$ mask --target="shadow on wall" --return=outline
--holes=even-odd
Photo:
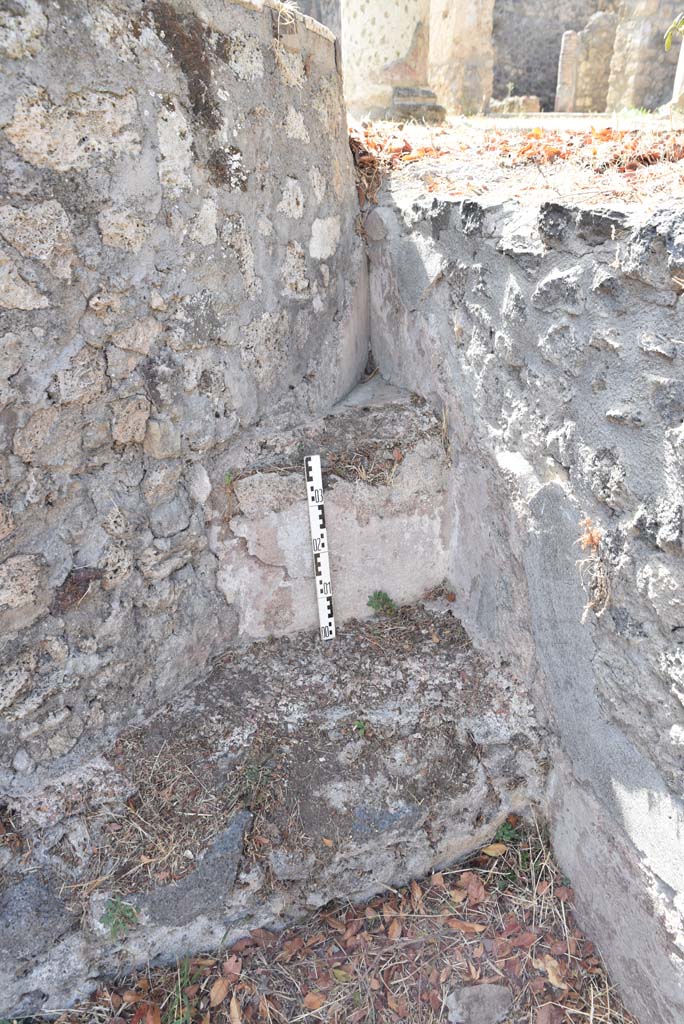
[[[584,919],[600,944],[616,980],[642,1024],[678,1024],[684,1017],[682,882],[684,875],[684,807],[681,800],[682,656],[676,637],[684,624],[681,499],[684,384],[681,345],[662,347],[680,322],[681,219],[664,211],[653,222],[632,228],[622,213],[582,211],[548,204],[537,210],[402,197],[400,192],[369,215],[372,349],[381,372],[389,382],[412,387],[449,412],[454,456],[453,499],[456,517],[450,577],[465,596],[465,622],[479,641],[536,686],[538,706],[557,735],[555,766],[547,799],[557,855],[576,886]],[[599,526],[600,538],[583,553],[578,542],[587,515]]]
[[[341,38],[341,0],[298,0],[298,7],[302,14],[306,15],[313,18],[331,30],[340,42]]]

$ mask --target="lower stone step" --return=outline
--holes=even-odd
[[[451,870],[436,872],[403,888],[394,886],[361,903],[335,902],[278,933],[259,927],[233,945],[202,951],[176,962],[116,977],[100,985],[89,1001],[60,1016],[60,1024],[81,1024],[106,1019],[113,1024],[144,1018],[174,1020],[170,1010],[177,1005],[179,977],[185,998],[183,1020],[222,1024],[225,1020],[293,1024],[307,1020],[351,1024],[405,1020],[421,1024],[522,1024],[583,1019],[599,1024],[636,1024],[625,1011],[591,940],[578,928],[573,911],[574,892],[554,860],[543,822],[510,815],[485,847]]]
[[[508,812],[524,810],[542,790],[545,757],[529,699],[521,684],[475,652],[441,591],[420,604],[363,622],[348,622],[333,644],[323,645],[315,632],[236,647],[217,663],[210,677],[157,710],[143,727],[122,733],[108,753],[17,798],[6,812],[2,898],[0,902],[0,1016],[58,1008],[94,989],[100,976],[228,943],[256,926],[278,928],[335,898],[358,900],[450,864],[488,839]]]
[[[446,109],[437,102],[436,94],[431,89],[415,87],[395,87],[393,91],[392,102],[385,115],[387,120],[414,120],[434,124],[442,124],[446,118]]]

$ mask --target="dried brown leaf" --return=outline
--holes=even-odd
[[[483,883],[480,877],[471,871],[466,871],[460,877],[461,884],[464,885],[467,891],[469,903],[473,906],[483,902],[486,898],[486,891]]]
[[[450,891],[449,895],[452,902],[458,904],[465,901],[468,895],[468,893],[466,889],[455,888]]]
[[[488,856],[494,858],[501,856],[507,851],[506,845],[502,843],[495,843],[487,846],[482,849],[482,852]]]
[[[220,977],[215,980],[210,989],[210,1005],[213,1007],[220,1005],[226,998],[230,989],[230,981],[225,977]]]
[[[546,953],[542,959],[543,966],[548,976],[549,980],[553,986],[562,990],[567,990],[568,987],[561,976],[561,966],[558,961]]]
[[[242,968],[242,959],[234,955],[230,955],[224,962],[222,966],[222,974],[232,983],[237,982],[240,976]]]
[[[486,927],[485,925],[452,917],[449,917],[446,923],[450,929],[468,933],[479,933],[485,931]]]
[[[326,915],[324,919],[328,925],[336,931],[343,934],[346,930],[346,924],[338,919],[332,916]]]
[[[231,1024],[242,1024],[243,1016],[241,1007],[236,995],[235,994],[231,997],[229,1012],[230,1020]]]

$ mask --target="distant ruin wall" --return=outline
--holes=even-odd
[[[559,62],[558,81],[555,106],[556,112],[602,112],[606,109],[612,60],[618,16],[611,12],[597,12],[580,33],[564,32]]]
[[[493,0],[481,0],[468,4],[454,4],[446,0],[432,0],[430,15],[430,37],[429,82],[439,100],[450,112],[469,115],[485,112],[492,93],[493,60],[492,39],[492,22]]]
[[[546,0],[496,0],[493,19],[494,81],[493,94],[495,98],[505,97],[510,91],[516,95],[538,95],[544,110],[554,110],[558,63],[563,33],[568,30],[581,31],[592,15],[602,6],[599,0],[565,0],[561,3],[551,4]]]
[[[274,4],[196,0],[97,3],[75,0],[62,10],[29,0],[11,7],[0,28],[1,75],[0,326],[0,780],[21,784],[37,767],[64,756],[80,744],[104,743],[111,730],[193,679],[245,629],[233,594],[244,545],[230,530],[232,467],[227,449],[264,416],[284,427],[327,408],[357,383],[367,359],[367,310],[364,304],[365,259],[353,223],[358,211],[335,51],[331,35]]]
[[[366,220],[370,243],[372,350],[382,374],[395,385],[411,384],[448,416],[454,462],[453,493],[454,528],[450,575],[461,611],[478,642],[535,687],[538,710],[556,736],[548,809],[556,855],[575,886],[581,918],[607,958],[613,977],[642,1024],[679,1024],[684,1018],[684,808],[682,782],[684,762],[684,333],[684,216],[675,209],[631,220],[623,212],[558,204],[485,203],[426,197],[395,187]]]
[[[678,0],[622,0],[618,13],[619,18],[611,67],[608,106],[609,110],[637,108],[655,109],[671,101],[675,77],[678,49],[676,45],[666,54],[664,46],[664,34],[682,5]]]
[[[684,42],[679,47],[679,54],[673,91],[672,102],[673,108],[678,111],[684,111]]]

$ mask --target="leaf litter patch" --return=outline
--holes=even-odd
[[[171,968],[153,968],[100,988],[88,1002],[49,1018],[65,1024],[213,1024],[291,1024],[325,1022],[332,1024],[435,1024],[448,1019],[447,999],[452,992],[490,984],[510,990],[511,1008],[501,1024],[635,1024],[612,987],[598,951],[579,929],[573,914],[573,891],[553,861],[545,832],[536,821],[526,822],[511,814],[488,844],[464,863],[399,889],[390,888],[365,904],[333,903],[300,924],[279,934],[258,928],[226,950],[185,959]]]
[[[376,204],[384,183],[393,190],[411,188],[419,194],[430,193],[450,199],[484,197],[492,203],[514,198],[536,202],[547,200],[580,202],[589,206],[613,203],[622,206],[650,204],[654,206],[682,195],[684,180],[684,125],[651,117],[611,124],[604,115],[594,119],[542,117],[537,122],[487,118],[452,118],[445,126],[433,127],[413,123],[365,122],[350,126],[350,143],[357,170],[357,188],[362,209]]]

